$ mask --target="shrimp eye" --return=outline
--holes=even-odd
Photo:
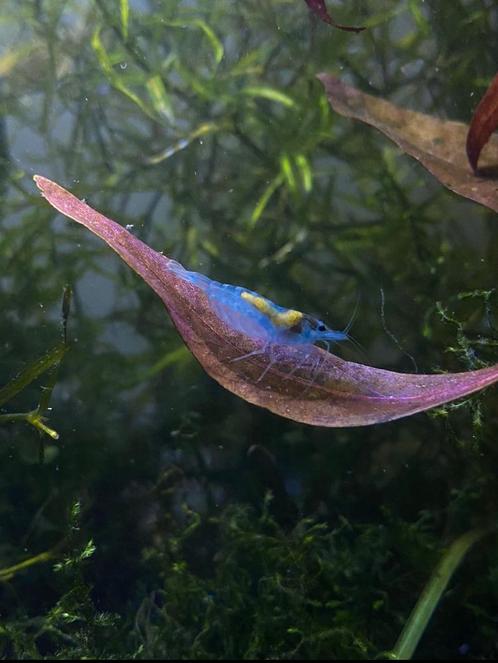
[[[320,324],[318,327],[318,331],[320,332],[324,332],[328,330],[327,329],[325,325],[324,324]]]

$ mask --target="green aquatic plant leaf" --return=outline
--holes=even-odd
[[[111,59],[105,47],[100,35],[100,29],[96,29],[92,37],[91,44],[103,72],[110,84],[124,95],[137,106],[148,116],[153,119],[157,119],[154,113],[142,100],[127,84],[123,78],[115,70]]]
[[[181,29],[190,28],[199,28],[205,36],[213,52],[216,65],[220,63],[224,55],[224,47],[221,41],[217,36],[212,28],[203,20],[199,18],[189,18],[185,17],[178,20],[170,20],[163,18],[162,23],[167,26]]]
[[[129,27],[129,5],[128,0],[120,0],[120,12],[121,30],[124,40],[128,39]]]
[[[169,123],[173,123],[175,119],[171,100],[167,92],[162,78],[157,74],[147,80],[145,84],[155,111],[161,116],[167,119]]]
[[[288,95],[274,88],[267,86],[249,86],[242,89],[241,93],[249,97],[264,98],[290,108],[295,107],[295,101]]]
[[[254,227],[257,223],[262,215],[275,191],[281,186],[284,180],[284,176],[281,171],[266,187],[263,193],[260,197],[251,215],[249,226]]]
[[[57,382],[59,368],[63,358],[68,349],[68,341],[67,328],[71,302],[72,290],[70,286],[65,286],[63,294],[61,311],[62,315],[62,341],[44,355],[30,364],[20,373],[4,386],[0,388],[0,408],[12,399],[40,376],[45,373],[45,383],[41,389],[41,393],[37,407],[32,411],[0,414],[0,424],[12,423],[18,421],[24,421],[30,424],[40,431],[55,440],[59,439],[59,434],[45,423],[44,414],[48,411],[52,392]]]
[[[18,573],[41,563],[45,563],[53,560],[56,556],[56,550],[47,550],[8,567],[2,568],[0,570],[0,582],[5,582],[9,581]]]
[[[43,386],[38,406],[33,410],[26,412],[0,414],[0,424],[24,421],[30,424],[40,431],[55,440],[59,439],[59,434],[45,423],[44,413],[48,410],[50,398],[57,379],[58,368],[68,347],[64,340],[43,356],[31,364],[5,386],[0,389],[0,407],[9,401],[41,375],[47,373],[47,383]]]
[[[496,179],[479,177],[470,169],[466,159],[466,144],[469,126],[461,122],[442,120],[432,116],[400,107],[384,99],[370,95],[344,83],[338,78],[330,74],[321,73],[317,76],[323,85],[332,108],[341,115],[361,121],[376,128],[398,145],[402,150],[416,159],[447,188],[460,195],[475,201],[498,212],[498,190]],[[498,163],[498,135],[494,135],[490,139],[485,151],[482,155],[480,172],[484,173],[496,167]]]
[[[161,298],[184,341],[208,374],[229,390],[244,399],[287,418],[312,425],[335,427],[358,426],[389,421],[425,410],[472,393],[498,381],[498,365],[463,373],[428,375],[402,374],[345,361],[311,344],[268,343],[262,351],[260,340],[251,336],[251,331],[237,329],[226,316],[221,316],[215,302],[209,297],[208,278],[201,275],[195,281],[182,277],[182,267],[176,262],[153,250],[117,223],[99,213],[54,182],[40,176],[35,176],[36,183],[43,195],[54,208],[83,225],[106,242]]]
[[[32,363],[8,383],[0,389],[0,406],[5,404],[41,375],[50,369],[59,364],[67,350],[67,346],[61,343],[59,343],[44,355]]]
[[[445,552],[432,574],[412,611],[411,615],[407,621],[389,658],[396,660],[410,660],[413,655],[422,636],[425,631],[434,612],[437,607],[450,580],[465,556],[476,543],[485,536],[493,532],[495,528],[482,528],[467,532],[455,540]]]
[[[156,165],[169,158],[182,150],[186,149],[192,142],[201,137],[220,130],[223,125],[210,122],[204,122],[186,136],[177,141],[160,152],[145,158],[145,162],[150,165]]]

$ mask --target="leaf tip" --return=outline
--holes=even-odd
[[[51,199],[65,191],[57,184],[51,180],[43,176],[34,174],[33,180],[43,196],[53,205]]]
[[[478,175],[478,166],[477,166],[479,154],[479,149],[475,146],[472,134],[469,131],[466,142],[466,151],[468,160],[474,175]]]
[[[36,174],[32,177],[35,183],[39,190],[40,190],[43,194],[45,185],[50,181],[44,177],[40,175]]]

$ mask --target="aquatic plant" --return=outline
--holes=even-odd
[[[201,369],[168,319],[154,292],[92,235],[56,216],[31,182],[32,173],[43,173],[119,222],[137,238],[213,281],[243,285],[287,309],[303,311],[338,331],[344,328],[361,296],[352,333],[366,350],[362,363],[402,373],[444,374],[473,371],[496,363],[497,331],[498,228],[494,211],[454,194],[382,134],[334,112],[315,73],[325,70],[362,93],[430,117],[467,123],[496,72],[498,8],[490,0],[360,1],[327,6],[334,20],[367,28],[358,34],[341,31],[311,16],[306,3],[287,0],[131,3],[111,0],[3,1],[1,14],[0,97],[0,388],[53,348],[59,335],[61,287],[70,282],[74,292],[70,351],[64,355],[51,396],[47,424],[60,435],[57,441],[22,421],[0,426],[0,579],[0,644],[2,658],[143,658],[257,656],[354,659],[406,653],[417,642],[415,658],[496,658],[497,536],[476,537],[496,524],[498,445],[496,388],[379,426],[332,428],[305,426],[252,405],[222,388]],[[4,404],[2,414],[33,411],[48,382],[46,372]],[[345,343],[330,348],[346,359],[359,361],[355,348]]]
[[[37,360],[32,362],[15,377],[0,389],[0,408],[3,408],[27,387],[37,380],[41,375],[45,375],[46,382],[41,389],[41,396],[36,408],[27,412],[9,413],[0,414],[0,424],[14,423],[24,421],[32,425],[41,432],[55,440],[59,439],[59,434],[45,423],[45,415],[48,410],[53,389],[57,382],[60,363],[68,349],[67,328],[67,322],[70,308],[71,288],[65,288],[62,303],[62,341]],[[40,449],[43,455],[43,444]]]
[[[498,124],[498,115],[489,111],[496,106],[496,81],[493,90],[482,100],[485,104],[475,115],[471,124],[442,119],[400,107],[388,101],[362,92],[342,82],[339,78],[324,73],[317,76],[324,86],[332,107],[339,113],[374,126],[396,143],[404,152],[414,157],[445,186],[456,193],[478,202],[498,212],[498,195],[494,178],[479,176],[498,164],[498,136],[491,137],[489,148],[479,173],[471,171],[465,157],[467,151],[473,171],[475,171],[479,154]]]

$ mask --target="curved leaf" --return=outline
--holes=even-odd
[[[488,141],[491,135],[498,126],[498,73],[494,78],[483,97],[480,101],[473,115],[467,137],[466,146],[469,162],[475,172],[479,171],[477,167],[480,154],[484,146]]]
[[[317,76],[324,86],[331,106],[335,111],[344,116],[359,120],[376,128],[397,144],[402,150],[416,159],[445,186],[456,193],[498,211],[498,187],[495,179],[478,177],[471,171],[465,159],[466,149],[466,140],[469,127],[464,123],[439,119],[435,117],[403,108],[383,99],[372,96],[344,83],[335,76],[323,73]],[[492,136],[482,162],[481,173],[498,164],[498,136]]]
[[[345,361],[315,346],[273,343],[263,352],[240,359],[259,348],[257,340],[230,325],[226,317],[221,316],[201,285],[210,281],[205,276],[193,281],[181,277],[182,269],[178,263],[151,249],[121,226],[99,213],[55,183],[41,176],[35,176],[36,183],[44,196],[54,208],[85,226],[104,241],[157,292],[163,301],[176,327],[191,351],[210,376],[226,388],[242,398],[282,416],[308,424],[333,427],[358,426],[388,421],[422,411],[479,390],[498,380],[498,365],[465,373],[426,375],[401,374]]]
[[[336,22],[331,16],[326,7],[324,0],[305,0],[306,3],[311,11],[321,20],[341,30],[358,33],[366,29],[365,27],[359,26],[347,26]]]

